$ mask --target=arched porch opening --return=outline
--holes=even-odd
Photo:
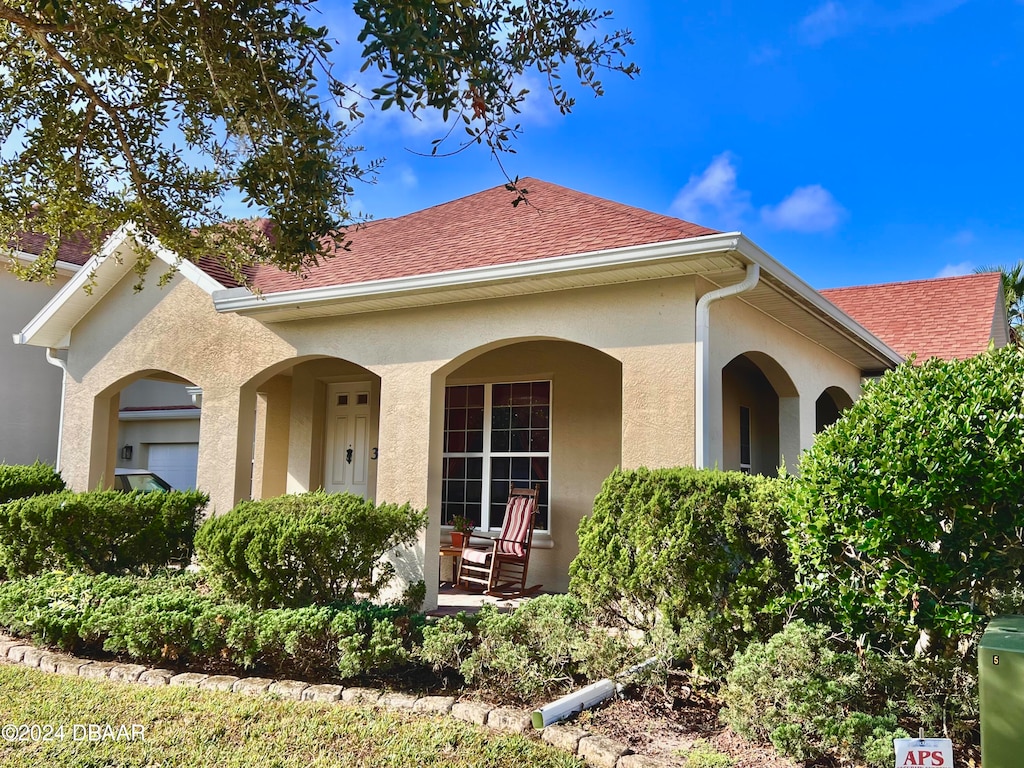
[[[844,411],[854,403],[852,399],[841,387],[833,386],[825,389],[817,399],[815,405],[815,433],[820,432],[837,421]]]
[[[89,476],[89,488],[114,488],[116,475],[150,470],[178,490],[196,489],[198,485],[197,473],[201,424],[201,390],[191,380],[170,371],[148,370],[133,373],[108,386],[95,397]]]
[[[782,463],[795,461],[799,453],[799,400],[797,390],[790,376],[774,358],[761,352],[747,352],[734,357],[722,370],[723,469],[774,476]]]
[[[576,532],[580,519],[591,511],[593,500],[606,476],[622,461],[622,364],[604,352],[578,343],[554,339],[512,339],[465,353],[434,376],[435,396],[439,395],[440,422],[430,435],[441,450],[431,452],[439,461],[441,525],[446,526],[456,514],[469,518],[482,533],[499,531],[510,486],[534,486],[539,492],[535,539],[537,550],[531,558],[531,581],[544,584],[545,589],[566,589],[568,582],[568,565],[578,551]]]
[[[243,387],[253,398],[251,431],[253,448],[251,494],[254,499],[323,488],[331,492],[349,492],[369,498],[375,498],[380,401],[380,377],[361,366],[345,359],[322,356],[307,356],[284,361],[261,372]]]

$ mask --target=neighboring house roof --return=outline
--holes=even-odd
[[[985,352],[993,338],[999,346],[1006,343],[1006,317],[1000,274],[992,272],[962,276],[822,290],[821,294],[906,358],[915,352],[919,362],[934,356],[945,359],[963,359]]]
[[[346,236],[352,244],[302,277],[268,266],[260,266],[253,272],[253,287],[264,294],[357,283],[524,262],[609,249],[678,240],[713,234],[717,231],[676,218],[646,211],[532,178],[520,179],[519,186],[528,190],[527,202],[513,206],[514,194],[500,186],[396,218],[377,221],[351,227]]]
[[[83,266],[93,254],[93,248],[88,238],[79,233],[77,233],[64,239],[58,248],[57,257],[59,261],[78,266]],[[37,232],[21,232],[16,235],[12,244],[16,250],[34,257],[39,257],[49,240],[48,236]]]

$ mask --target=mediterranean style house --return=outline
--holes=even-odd
[[[561,590],[577,548],[576,531],[606,476],[616,467],[694,465],[772,474],[781,464],[793,468],[801,451],[859,395],[862,380],[896,366],[904,357],[738,232],[723,233],[528,178],[529,204],[515,207],[502,186],[405,216],[351,229],[351,247],[300,277],[264,265],[251,270],[249,286],[237,285],[212,264],[180,263],[175,254],[157,248],[157,257],[178,270],[169,284],[132,291],[138,246],[130,229],[118,231],[16,336],[16,343],[44,348],[65,364],[61,473],[73,489],[96,488],[108,483],[124,446],[121,424],[126,395],[138,381],[172,382],[201,390],[197,486],[210,494],[213,513],[225,512],[240,500],[321,488],[429,509],[430,524],[416,547],[402,557],[405,578],[426,580],[429,604],[436,602],[438,552],[450,516],[460,513],[476,521],[481,532],[498,530],[510,483],[538,488],[540,512],[530,579]]]

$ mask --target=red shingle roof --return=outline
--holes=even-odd
[[[1001,278],[998,273],[984,273],[965,276],[822,290],[822,294],[877,337],[905,357],[916,352],[919,362],[933,356],[945,359],[962,359],[976,355],[986,350],[992,337],[993,324],[1001,297],[1000,290]]]
[[[68,263],[82,266],[93,254],[92,246],[87,237],[78,233],[64,239],[58,249],[58,260]],[[48,236],[35,232],[20,232],[15,237],[13,245],[16,249],[34,256],[40,255],[48,242]]]
[[[265,293],[349,284],[530,261],[566,255],[683,239],[717,232],[673,217],[649,212],[531,178],[520,180],[520,186],[528,189],[528,204],[512,205],[514,195],[501,186],[397,218],[368,223],[348,230],[352,248],[336,255],[308,273],[304,279],[269,266],[258,266],[253,275],[253,285]]]

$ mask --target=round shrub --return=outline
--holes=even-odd
[[[542,595],[525,603],[514,611],[504,614],[488,604],[475,616],[443,617],[431,626],[424,627],[420,658],[438,670],[446,669],[458,670],[469,684],[526,702],[570,690],[576,685],[616,674],[627,664],[632,652],[627,644],[598,626],[584,606],[570,595]]]
[[[865,393],[838,421],[820,435],[801,461],[801,475],[793,485],[790,543],[799,578],[798,602],[804,615],[869,644],[908,652],[914,648],[956,655],[973,646],[986,616],[994,609],[994,600],[1020,580],[1024,551],[1024,351],[1011,346],[962,361],[929,360],[919,366],[904,364],[867,386]]]
[[[782,622],[765,608],[788,592],[792,583],[787,551],[782,535],[784,516],[779,502],[781,480],[732,472],[676,468],[652,470],[615,471],[605,482],[590,515],[579,526],[580,551],[570,568],[570,591],[606,621],[652,630],[659,622],[680,635],[682,652],[704,668],[722,667],[750,638],[768,637]]]
[[[147,574],[173,563],[187,563],[191,558],[193,540],[200,516],[208,500],[206,495],[196,491],[160,493],[102,491],[80,493],[66,492],[15,499],[0,506],[0,572],[12,578],[54,569],[113,574]]]
[[[352,494],[331,494],[322,491],[243,502],[225,515],[207,519],[196,535],[196,550],[204,572],[234,598],[258,607],[293,607],[376,598],[395,576],[395,566],[384,557],[392,548],[412,544],[428,520],[425,513],[412,510],[409,505],[379,504]]]
[[[65,489],[65,483],[59,474],[49,465],[38,461],[31,465],[14,465],[0,464],[0,503],[20,498],[31,496],[56,493]]]
[[[721,692],[724,720],[738,733],[759,742],[769,742],[783,754],[805,761],[831,754],[843,760],[880,768],[892,764],[892,740],[909,735],[897,725],[896,715],[888,711],[882,658],[869,653],[863,657],[835,650],[825,628],[796,621],[763,643],[754,642],[738,655]]]

